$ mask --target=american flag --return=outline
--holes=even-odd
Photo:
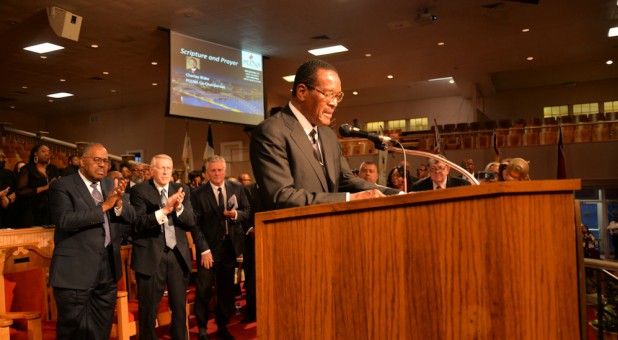
[[[563,143],[561,126],[559,126],[558,152],[557,176],[557,179],[565,179],[567,178],[566,173],[566,167],[564,154],[563,149]]]
[[[439,127],[435,118],[434,121],[434,140],[433,153],[436,154],[443,154],[442,149],[441,142],[441,138],[439,130]]]

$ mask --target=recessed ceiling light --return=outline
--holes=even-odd
[[[290,82],[290,83],[294,82],[295,78],[295,75],[290,75],[282,77],[286,82]]]
[[[60,82],[64,82],[67,80],[65,79],[59,79]]]
[[[450,82],[448,83],[454,84],[455,83],[454,79],[452,79],[448,81]]]
[[[613,64],[613,60],[607,60],[606,63],[608,65],[612,65]]]
[[[388,80],[389,79],[393,79],[395,77],[392,75],[387,75]]]
[[[73,94],[65,92],[59,92],[57,93],[49,94],[46,96],[53,98],[59,99],[60,98],[70,97],[74,95]]]
[[[109,73],[110,72],[106,71],[101,72],[105,75],[109,75]]]
[[[99,47],[100,46],[96,44],[92,44],[91,46],[90,44],[90,47],[95,49]]]
[[[318,56],[331,54],[348,51],[349,50],[345,47],[341,45],[335,45],[337,46],[333,46],[316,49],[309,50],[308,52],[313,55]]]
[[[48,102],[52,103],[55,101],[53,99],[49,99]]]
[[[111,91],[112,93],[116,93],[116,90],[115,89],[111,89]]]
[[[618,27],[613,27],[609,29],[608,33],[608,37],[613,37],[618,36]]]
[[[445,44],[445,42],[438,42],[437,45],[442,46],[446,45]]]
[[[366,52],[365,57],[370,57],[373,55],[371,53],[367,53]]]
[[[40,58],[43,59],[47,59],[47,56],[43,55],[41,55]]]
[[[353,95],[357,95],[360,94],[356,91],[353,91],[352,93]]]
[[[43,44],[32,45],[34,46],[25,47],[24,49],[29,51],[41,54],[50,52],[58,50],[64,49],[64,47],[57,45],[49,43],[41,43]]]
[[[523,31],[521,32],[525,33],[530,32],[530,29],[529,28],[525,28],[521,30]]]
[[[428,80],[429,82],[438,81],[449,81],[449,82],[453,80],[452,76],[447,76],[449,77],[445,77],[433,78]]]
[[[29,86],[25,86],[25,85],[20,88],[25,89],[29,88],[27,87]]]
[[[156,83],[152,83],[152,86],[156,86],[159,85],[155,82]]]
[[[10,109],[15,109],[17,107],[13,106],[10,106]]]
[[[529,61],[535,60],[534,59],[534,57],[530,56],[525,59]]]
[[[154,61],[150,63],[153,65],[158,65],[158,62]]]

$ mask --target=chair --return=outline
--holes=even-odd
[[[12,320],[8,319],[0,319],[0,340],[9,340],[10,338],[10,327],[13,323]]]
[[[130,264],[132,245],[123,245],[120,252],[121,256],[122,277],[118,283],[118,288],[114,320],[112,327],[111,336],[123,340],[128,340],[132,336],[137,334],[138,307],[135,282],[133,272],[130,268]]]
[[[55,331],[55,323],[50,319],[56,314],[49,307],[54,306],[52,290],[46,285],[49,274],[49,268],[51,261],[51,255],[44,252],[34,245],[18,245],[4,248],[0,250],[0,302],[0,318],[12,320],[13,324],[10,330],[11,338],[43,339],[43,328],[50,333]]]

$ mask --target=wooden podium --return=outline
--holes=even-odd
[[[258,338],[266,339],[580,339],[580,331],[576,231],[574,223],[574,190],[581,188],[580,180],[505,182],[396,196],[370,200],[319,205],[260,213],[256,215],[256,248],[258,324]]]

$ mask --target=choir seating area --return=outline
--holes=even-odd
[[[485,149],[557,144],[560,130],[562,134],[562,140],[564,144],[612,141],[618,140],[618,112],[610,112],[586,115],[563,116],[558,120],[553,118],[505,119],[496,121],[472,122],[438,125],[436,134],[436,126],[432,126],[430,130],[418,131],[385,130],[384,135],[394,138],[406,149],[426,151],[433,151],[436,135],[440,137],[440,145],[446,149]],[[372,142],[365,139],[355,138],[345,138],[340,140],[343,152],[345,156],[371,154],[377,152]]]

